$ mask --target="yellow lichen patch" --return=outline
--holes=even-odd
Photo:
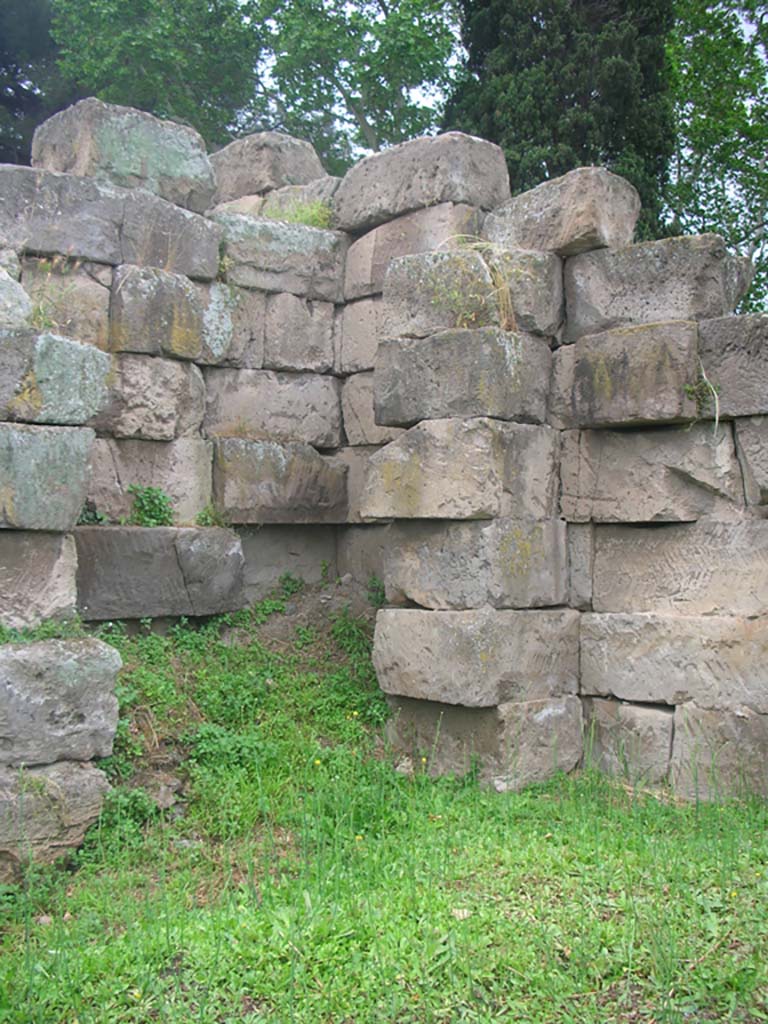
[[[200,355],[202,344],[202,337],[199,323],[190,313],[188,307],[175,302],[171,310],[171,321],[168,339],[168,352],[177,356],[192,359]]]
[[[39,387],[34,370],[30,370],[24,377],[14,398],[9,402],[8,411],[11,416],[20,419],[33,418],[39,413],[43,406],[43,396]]]
[[[534,553],[534,540],[532,532],[525,532],[521,527],[517,526],[508,530],[499,542],[499,553],[504,572],[514,577],[525,576],[530,572],[531,564]]]
[[[421,508],[424,484],[421,464],[417,453],[411,453],[405,461],[388,460],[381,465],[381,477],[384,490],[396,498],[398,514],[407,517],[411,516],[415,517]]]
[[[594,391],[596,395],[600,394],[603,399],[608,401],[612,398],[613,388],[610,372],[606,361],[603,356],[599,356],[590,366],[592,373]]]
[[[0,487],[0,521],[10,525],[14,525],[16,520],[15,511],[15,493],[10,483]]]

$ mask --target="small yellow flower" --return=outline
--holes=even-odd
[[[355,836],[355,841],[358,842],[362,842],[363,840],[363,836],[358,834],[358,835]]]
[[[427,757],[422,755],[421,760],[422,765],[426,765],[427,763]]]
[[[319,759],[315,759],[314,762],[315,766],[320,766],[321,764],[321,760]]]
[[[353,711],[352,713],[352,717],[355,718],[356,718],[359,716],[359,712],[357,711]]]

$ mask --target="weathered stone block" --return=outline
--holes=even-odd
[[[240,526],[236,529],[241,540],[245,563],[245,586],[248,603],[262,598],[277,585],[281,576],[288,572],[293,576],[308,583],[318,583],[325,579],[333,579],[337,576],[335,527],[326,525],[301,526],[297,525],[266,525],[257,527]]]
[[[217,509],[231,523],[337,523],[346,521],[347,506],[346,467],[320,455],[307,444],[245,440],[238,438],[226,438],[216,442],[214,465],[214,498]]]
[[[683,615],[713,615],[759,616],[768,613],[768,521],[749,520],[734,523],[705,521],[693,524],[647,527],[601,526],[596,528],[593,600],[595,611],[676,613]]]
[[[219,203],[261,193],[284,186],[306,184],[324,176],[325,172],[315,151],[309,143],[282,133],[270,131],[252,134],[231,143],[212,155],[210,159],[215,171],[217,188],[216,199]]]
[[[725,417],[746,416],[768,413],[768,314],[752,314],[740,316],[728,316],[700,323],[699,354],[704,372],[718,389],[718,408],[720,415]],[[713,405],[708,412],[711,416],[714,412]]]
[[[502,150],[494,144],[457,132],[450,132],[436,137],[414,139],[363,159],[347,172],[334,197],[335,222],[340,229],[358,232],[385,222],[411,211],[448,202],[461,203],[487,210],[492,209],[509,198],[509,178]]]
[[[74,617],[76,604],[76,578],[77,558],[74,541],[70,535],[3,529],[0,533],[0,623],[7,628],[18,629],[35,626],[47,619],[68,619]]]
[[[110,357],[91,346],[47,332],[40,334],[26,330],[0,331],[0,419],[42,424],[79,425],[90,419],[105,405],[108,395],[107,385],[111,367]]]
[[[319,216],[330,221],[332,212],[332,199],[341,181],[340,177],[325,175],[304,184],[289,184],[272,190],[264,196],[259,215],[263,217],[291,222],[302,222],[302,218],[308,214],[316,218]]]
[[[340,576],[350,574],[356,582],[367,585],[373,576],[379,581],[383,580],[385,558],[388,547],[388,537],[389,525],[375,525],[355,525],[339,528],[337,534],[337,571]]]
[[[347,504],[346,523],[359,523],[363,521],[361,512],[363,495],[365,489],[370,459],[373,454],[380,450],[379,446],[340,447],[328,460],[346,468]]]
[[[489,519],[501,515],[527,519],[551,518],[554,514],[557,489],[557,435],[550,428],[516,424],[504,424],[496,420],[479,418],[464,420],[451,419],[429,421],[417,425],[371,457],[361,510],[364,519],[416,518],[437,519]]]
[[[674,710],[626,704],[613,700],[585,698],[583,702],[585,722],[585,760],[607,774],[623,778],[632,784],[656,785],[665,781],[669,770],[673,733]]]
[[[84,428],[31,426],[0,423],[0,528],[68,532],[75,524],[85,501],[89,472],[89,458],[95,434],[92,430]]]
[[[199,292],[186,277],[154,268],[124,265],[115,270],[110,309],[109,347],[112,351],[170,356],[180,359],[199,360],[202,354],[203,342],[203,311]]]
[[[15,248],[8,246],[0,238],[0,266],[11,279],[18,282],[21,276],[21,265],[18,254]]]
[[[568,523],[567,528],[568,588],[566,604],[570,607],[588,611],[592,606],[592,589],[594,554],[594,527],[590,524],[576,524]]]
[[[509,703],[499,706],[498,713],[501,727],[498,760],[488,774],[491,785],[499,792],[514,791],[537,782],[543,782],[559,772],[570,772],[578,766],[583,757],[583,714],[581,701],[576,696],[566,696],[556,699]]]
[[[694,701],[702,708],[733,709],[744,705],[759,713],[768,714],[768,686],[766,682],[766,664],[768,656],[768,618],[749,619],[733,616],[701,616],[605,614],[585,614],[581,620],[581,689],[583,694],[615,697],[624,700],[673,705]]]
[[[78,610],[86,621],[208,615],[240,609],[246,602],[243,586],[243,555],[239,539],[232,531],[218,528],[193,529],[95,526],[76,528],[75,535],[78,551]]]
[[[218,213],[215,218],[223,230],[228,283],[268,291],[287,292],[311,299],[333,302],[342,301],[343,271],[347,245],[347,238],[340,232],[228,213]]]
[[[197,362],[212,365],[229,365],[260,370],[264,361],[266,310],[267,297],[265,293],[241,288],[219,282],[208,285],[196,284],[203,308],[202,353]]]
[[[88,828],[98,819],[109,784],[105,774],[91,765],[69,762],[61,762],[53,765],[20,770],[0,766],[0,882],[16,882],[21,880],[26,862],[50,863],[80,845]]]
[[[743,260],[728,253],[723,239],[717,234],[673,238],[587,253],[567,259],[565,266],[565,288],[567,312],[565,339],[571,341],[580,337],[627,325],[654,323],[670,320],[705,320],[721,316],[733,310],[750,282]]]
[[[603,247],[618,248],[631,244],[641,204],[637,190],[624,179],[600,167],[583,167],[546,182],[505,202],[486,218],[483,233],[491,242],[507,247],[550,251],[561,256],[571,256]]]
[[[249,438],[253,440],[298,441],[324,448],[339,447],[342,436],[339,384],[334,378],[308,374],[275,373],[270,371],[220,369],[211,368],[205,371],[207,402],[204,429],[208,436]]]
[[[10,644],[0,647],[0,764],[23,765],[47,764],[62,760],[84,761],[110,755],[118,717],[118,705],[114,690],[117,673],[123,664],[117,650],[98,640],[88,639],[71,641],[51,640],[28,644]]]
[[[0,266],[0,330],[14,329],[28,326],[33,316],[33,303],[25,289]]]
[[[635,431],[567,431],[562,435],[561,472],[562,485],[561,508],[563,517],[572,522],[677,522],[694,521],[706,516],[736,517],[743,506],[743,487],[730,426],[722,424],[715,434],[710,424],[696,424],[691,427]]]
[[[578,684],[579,613],[572,610],[501,611],[485,609],[468,611],[425,611],[414,609],[384,609],[377,613],[373,658],[380,686],[386,694],[474,707],[491,707],[505,702],[533,700],[577,693]]]
[[[565,602],[567,578],[566,524],[558,520],[530,521],[499,518],[489,522],[437,523],[405,522],[393,524],[385,564],[386,595],[388,603],[398,605],[412,602],[428,609],[473,609],[489,605],[495,608],[533,608],[559,605]]]
[[[137,438],[169,441],[179,437],[197,434],[202,422],[205,408],[205,388],[202,375],[196,365],[149,356],[120,354],[113,357],[112,381],[108,401],[104,410],[90,422],[98,430],[120,438]]]
[[[383,289],[386,271],[391,261],[402,256],[427,252],[450,245],[462,237],[478,236],[482,217],[480,211],[465,204],[444,203],[437,206],[415,210],[369,231],[350,246],[347,256],[345,276],[344,297],[349,300],[380,293]]]
[[[143,191],[126,191],[124,195],[120,259],[115,262],[145,266],[152,266],[203,281],[213,280],[219,272],[219,253],[222,236],[221,227],[212,221],[173,205]]]
[[[106,103],[92,97],[79,102],[48,119],[35,130],[32,146],[32,166],[91,178],[127,188],[142,188],[180,206],[202,214],[210,205],[215,187],[213,172],[202,137],[192,128],[170,121],[161,120],[143,111]]]
[[[676,709],[671,772],[672,785],[678,795],[691,800],[716,800],[731,796],[744,797],[750,794],[768,797],[768,774],[765,769],[768,752],[768,715],[761,715],[744,708],[724,712],[703,709],[690,702]]]
[[[559,332],[564,316],[563,277],[562,261],[551,253],[521,250],[491,251],[484,257],[491,267],[502,315],[515,330],[524,331],[549,337]]]
[[[381,426],[376,423],[374,411],[374,373],[359,373],[347,378],[342,387],[342,406],[344,426],[348,445],[377,445],[386,444],[402,434],[402,430],[396,427]]]
[[[212,501],[212,443],[196,438],[182,438],[171,442],[96,439],[92,453],[88,500],[98,512],[114,523],[130,517],[134,497],[128,491],[131,485],[160,488],[170,497],[176,524],[193,525],[197,516]]]
[[[266,302],[266,322],[264,348],[264,368],[274,370],[329,372],[334,368],[334,308],[331,303],[319,302],[309,302],[290,293],[281,293],[268,296]]]
[[[374,380],[374,402],[376,423],[409,426],[421,420],[454,417],[487,416],[507,420],[540,423],[546,419],[551,362],[551,353],[546,341],[532,336],[502,331],[498,328],[443,331],[429,338],[417,339],[400,338],[382,340],[377,351]]]
[[[734,426],[736,441],[736,449],[744,480],[744,486],[747,502],[751,505],[761,505],[768,504],[768,417],[757,416],[736,420]]]
[[[382,305],[381,299],[363,299],[358,301],[349,303],[343,307],[340,317],[340,338],[339,369],[342,374],[350,374],[373,369],[381,332],[380,322]]]
[[[110,290],[113,272],[112,267],[94,263],[71,261],[61,257],[50,260],[24,259],[22,270],[22,284],[31,297],[34,310],[32,321],[45,326],[56,333],[93,345],[102,350],[108,350]]]

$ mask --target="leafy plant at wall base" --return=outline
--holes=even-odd
[[[95,502],[88,498],[84,504],[76,524],[81,526],[88,525],[100,525],[108,522],[107,516],[98,511]]]
[[[209,503],[198,513],[195,520],[195,524],[200,527],[220,527],[225,528],[230,525],[219,511],[213,505]]]
[[[173,522],[173,511],[170,498],[160,488],[133,484],[128,487],[128,493],[133,496],[133,502],[130,520],[131,525],[148,527],[171,526]]]
[[[377,608],[382,608],[386,603],[384,582],[376,574],[371,574],[368,580],[367,587],[367,594],[368,600],[372,607]]]

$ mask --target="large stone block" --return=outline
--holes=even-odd
[[[334,308],[331,303],[307,301],[288,292],[267,296],[264,350],[264,368],[272,370],[305,371],[324,373],[334,370]]]
[[[374,576],[377,582],[383,580],[385,559],[388,548],[389,525],[354,525],[339,528],[337,534],[337,570],[340,577],[349,573],[357,583],[368,584]]]
[[[199,291],[186,277],[154,268],[125,265],[115,270],[110,309],[109,347],[112,351],[170,356],[181,359],[199,360],[202,354],[203,340],[203,312]]]
[[[236,529],[241,540],[245,563],[245,586],[248,603],[261,599],[277,586],[280,578],[287,572],[296,578],[312,584],[336,577],[338,571],[336,561],[336,527],[328,525],[266,525],[255,527],[241,526]]]
[[[507,247],[550,251],[561,256],[571,256],[603,247],[618,248],[631,244],[640,210],[640,196],[630,183],[600,167],[582,167],[540,185],[509,200],[486,217],[483,233],[491,242]]]
[[[741,514],[744,502],[744,491],[730,425],[721,425],[715,434],[711,424],[696,424],[692,427],[633,431],[567,431],[562,435],[561,472],[562,485],[561,508],[563,517],[570,522],[677,522],[694,521],[703,517],[732,518]]]
[[[585,694],[647,703],[675,705],[694,700],[701,708],[731,709],[743,706],[768,715],[768,618],[749,619],[733,616],[688,616],[645,614],[585,614],[581,626],[581,692]]]
[[[672,785],[677,795],[692,800],[715,800],[736,796],[742,798],[751,794],[768,797],[768,773],[765,768],[768,757],[768,715],[757,714],[745,708],[725,712],[703,709],[690,702],[676,709],[671,772]]]
[[[71,535],[15,530],[0,530],[0,624],[11,629],[33,627],[48,619],[68,619],[74,617],[76,606],[76,580],[77,558],[74,540]]]
[[[177,205],[202,214],[210,206],[215,187],[213,172],[202,137],[192,128],[170,121],[161,120],[145,112],[127,107],[104,103],[90,96],[48,119],[35,130],[32,146],[32,166],[87,177],[124,187],[146,189]]]
[[[511,328],[549,337],[558,334],[564,317],[563,271],[561,259],[550,253],[524,250],[498,251],[491,249],[484,257],[491,268],[500,306],[502,320],[509,323]]]
[[[0,330],[14,329],[28,326],[32,320],[34,310],[32,300],[24,288],[0,266]]]
[[[214,499],[217,509],[228,521],[236,524],[281,523],[337,523],[346,521],[347,507],[347,468],[320,455],[308,444],[245,440],[238,438],[225,438],[216,442],[214,465]]]
[[[722,237],[712,234],[707,234],[640,243],[623,248],[602,250],[571,257],[565,263],[565,288],[567,312],[565,339],[570,340],[623,326],[673,320],[706,320],[732,312],[750,282],[743,259],[729,255]]]
[[[96,415],[106,405],[111,364],[109,356],[91,346],[47,332],[41,334],[28,330],[0,331],[0,419],[41,424],[81,425]]]
[[[342,300],[344,262],[347,245],[347,238],[340,232],[229,213],[218,213],[215,220],[223,229],[226,276],[230,284],[276,292],[287,292],[314,300],[337,302]]]
[[[585,762],[608,774],[626,779],[630,784],[655,785],[664,782],[668,775],[672,746],[674,711],[669,709],[628,704],[613,700],[585,698],[583,702],[585,722]]]
[[[134,497],[128,490],[133,485],[159,488],[170,498],[176,524],[192,525],[199,513],[212,501],[212,443],[196,438],[183,438],[170,442],[135,440],[115,440],[105,438],[96,440],[92,451],[90,480],[87,497],[92,506],[109,521],[116,523],[130,518]]]
[[[13,280],[18,282],[21,277],[21,265],[16,248],[7,245],[0,236],[0,268]]]
[[[231,143],[212,155],[210,159],[215,171],[217,188],[216,201],[220,203],[277,189],[283,186],[306,184],[322,177],[325,172],[315,151],[309,143],[279,132],[270,131],[252,134]]]
[[[338,449],[329,459],[333,462],[346,468],[347,504],[346,523],[363,523],[363,518],[361,513],[363,496],[365,489],[371,456],[380,450],[379,446],[349,446]]]
[[[194,364],[142,355],[121,354],[113,357],[112,379],[108,401],[103,411],[90,422],[98,431],[111,434],[115,437],[168,441],[184,436],[196,434],[200,429],[205,409],[205,388],[202,375]]]
[[[592,606],[593,567],[594,561],[594,528],[591,524],[577,524],[567,523],[568,590],[566,604],[570,607],[588,611]]]
[[[88,428],[31,426],[0,423],[0,528],[68,532],[77,520],[86,497],[89,474],[89,459],[95,434]]]
[[[110,755],[118,719],[118,704],[115,694],[115,681],[122,662],[117,650],[98,640],[89,639],[71,641],[51,640],[28,644],[8,644],[0,647],[0,764],[31,765],[47,764],[63,760],[85,761]]]
[[[686,615],[713,615],[760,616],[768,613],[768,520],[747,520],[733,523],[708,521],[689,524],[651,527],[601,526],[596,528],[593,598],[594,610],[609,612],[653,612]]]
[[[97,347],[103,350],[108,350],[110,291],[113,273],[112,267],[101,264],[75,261],[60,257],[48,260],[27,258],[23,261],[21,281],[33,301],[33,322],[57,333]]]
[[[718,412],[725,417],[748,416],[768,413],[768,314],[752,314],[740,316],[728,316],[700,323],[699,355],[704,372],[718,390]],[[710,415],[715,411],[712,405]]]
[[[494,144],[457,132],[451,132],[436,137],[414,139],[363,159],[347,172],[334,197],[335,222],[343,230],[358,232],[371,228],[411,211],[448,202],[461,203],[487,210],[492,209],[509,198],[509,178],[502,150]]]
[[[243,584],[243,555],[239,539],[232,531],[218,528],[193,529],[95,526],[77,528],[75,535],[78,551],[78,609],[83,619],[91,621],[186,616],[202,616],[240,609],[246,602]]]
[[[342,407],[344,427],[348,445],[380,445],[388,443],[403,433],[400,428],[388,426],[381,426],[376,423],[374,411],[374,373],[359,373],[347,378],[342,385]]]
[[[371,457],[361,510],[362,517],[369,520],[394,518],[419,519],[489,519],[502,515],[525,519],[542,519],[554,516],[557,491],[557,434],[547,427],[500,423],[496,420],[479,418],[464,420],[449,419],[429,421],[415,426]]]
[[[342,439],[341,401],[338,381],[333,378],[313,374],[277,373],[271,371],[241,370],[210,368],[205,371],[207,402],[204,429],[208,436],[245,438],[253,440],[298,441],[324,448],[339,447]]]
[[[462,329],[443,331],[428,338],[399,338],[382,340],[377,351],[374,379],[376,423],[409,426],[420,420],[478,416],[541,424],[546,419],[552,355],[548,345],[543,339],[488,327],[476,330]]]
[[[341,311],[340,318],[339,369],[342,374],[350,374],[373,369],[381,333],[381,321],[382,299],[376,299],[364,299],[346,304]]]
[[[210,365],[229,365],[260,370],[264,362],[266,311],[267,295],[262,292],[240,288],[220,282],[215,282],[209,285],[196,284],[203,309],[202,353],[197,362]]]
[[[473,609],[489,605],[495,608],[534,608],[565,604],[567,583],[566,526],[560,520],[530,521],[500,518],[490,521],[451,523],[400,522],[392,525],[385,562],[385,584],[388,603],[398,605],[411,602],[429,609]]]
[[[0,882],[19,882],[23,876],[26,864],[30,861],[47,864],[77,848],[82,842],[86,831],[98,819],[106,793],[110,788],[105,773],[89,764],[61,762],[53,765],[26,769],[0,768]]]
[[[572,610],[501,611],[485,608],[471,611],[426,611],[414,609],[384,609],[377,613],[373,658],[380,686],[386,694],[474,707],[490,707],[509,701],[525,701],[575,694],[578,687],[579,613]]]
[[[472,238],[478,235],[482,218],[479,210],[465,204],[444,203],[437,206],[415,210],[369,231],[350,246],[347,256],[345,275],[344,296],[347,301],[379,293],[383,290],[385,275],[391,261],[402,256],[432,251],[441,247],[449,247],[464,238]]]
[[[151,266],[205,281],[213,280],[219,274],[219,257],[222,234],[221,227],[212,221],[183,209],[143,191],[127,191],[124,198],[121,237],[121,258],[116,262],[145,266]]]
[[[735,421],[734,425],[737,453],[743,476],[745,494],[749,505],[768,505],[768,417],[756,416]]]

